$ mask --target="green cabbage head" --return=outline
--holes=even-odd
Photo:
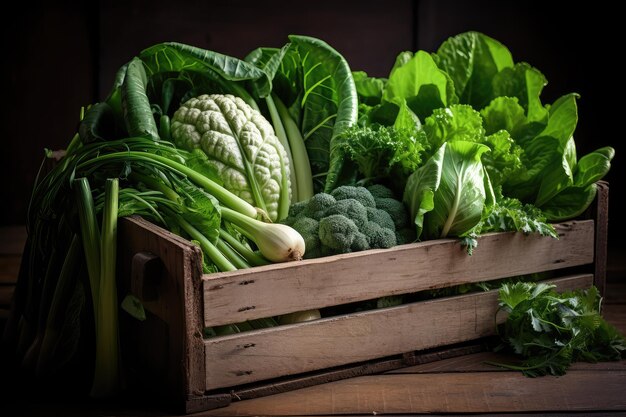
[[[288,207],[290,200],[289,162],[284,149],[275,134],[272,125],[256,110],[251,107],[241,99],[232,95],[213,94],[194,97],[183,103],[173,116],[171,126],[171,134],[176,146],[189,150],[200,149],[208,156],[207,164],[217,172],[222,180],[224,187],[248,202],[265,211],[273,222],[287,215],[280,207]]]

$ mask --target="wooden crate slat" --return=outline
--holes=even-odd
[[[185,240],[139,217],[128,217],[120,220],[119,227],[120,236],[118,254],[118,272],[123,278],[121,291],[127,291],[140,299],[147,313],[147,320],[141,322],[127,315],[121,315],[120,328],[126,331],[124,337],[134,354],[132,366],[145,367],[143,372],[150,377],[148,382],[168,395],[181,400],[192,402],[204,392],[204,355],[201,340],[202,309],[200,296],[201,256],[199,248]],[[150,259],[155,259],[158,263],[146,264]]]
[[[419,302],[386,309],[370,311],[320,320],[312,322],[283,326],[205,340],[206,372],[206,390],[229,387],[285,375],[290,375],[417,350],[474,339],[494,334],[494,315],[497,308],[497,290]],[[553,280],[560,290],[589,287],[593,282],[593,274],[571,276]],[[505,315],[499,315],[501,321]]]
[[[204,323],[206,327],[246,321],[250,319],[273,316],[306,309],[318,308],[390,295],[451,286],[471,282],[478,282],[593,263],[594,247],[594,222],[590,220],[565,222],[556,225],[560,240],[518,233],[497,233],[481,236],[473,255],[469,256],[456,239],[430,241],[400,246],[386,250],[374,250],[305,261],[203,276],[204,306]]]

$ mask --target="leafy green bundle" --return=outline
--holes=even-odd
[[[567,291],[561,294],[556,292],[553,285],[542,283],[517,282],[503,284],[499,292],[500,310],[508,312],[508,319],[499,329],[503,344],[500,349],[509,349],[524,358],[521,364],[513,364],[491,363],[508,369],[519,370],[531,377],[550,374],[555,375],[563,375],[572,363],[578,361],[592,362],[618,360],[626,356],[626,339],[612,326],[603,319],[600,314],[601,297],[595,287],[585,290]]]
[[[578,159],[573,136],[577,122],[577,94],[567,94],[550,104],[542,104],[540,95],[547,81],[540,71],[526,63],[515,63],[509,50],[496,40],[477,32],[467,32],[448,39],[432,54],[423,51],[400,53],[387,78],[370,78],[363,72],[354,72],[354,78],[359,97],[359,126],[345,131],[340,144],[349,159],[354,161],[357,180],[364,182],[387,182],[401,192],[415,222],[419,239],[430,239],[448,236],[471,236],[489,230],[506,230],[533,231],[550,236],[556,235],[546,221],[559,221],[579,216],[589,205],[596,195],[596,182],[608,172],[615,150],[606,146]],[[488,222],[496,229],[486,228]],[[492,221],[497,213],[499,221]]]

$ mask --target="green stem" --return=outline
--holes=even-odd
[[[297,181],[297,188],[298,194],[292,196],[292,202],[306,201],[312,197],[314,193],[311,167],[305,143],[299,128],[289,113],[286,107],[278,97],[273,95],[275,104],[286,133],[289,143],[293,159],[291,161],[291,169],[295,171],[295,177]]]
[[[238,269],[246,269],[251,266],[244,260],[242,256],[238,254],[235,250],[224,241],[218,237],[216,244],[217,249]]]
[[[226,231],[220,228],[220,238],[226,242],[232,247],[241,255],[243,256],[250,265],[256,266],[267,265],[271,263],[259,255],[230,234]]]
[[[84,162],[77,166],[77,170],[83,169],[92,165],[96,165],[111,160],[120,160],[125,161],[134,160],[149,162],[167,169],[171,169],[178,173],[186,176],[192,181],[214,196],[224,205],[244,215],[255,219],[257,215],[257,209],[242,199],[202,174],[180,163],[166,157],[146,152],[132,151],[126,152],[116,152],[99,156]]]
[[[194,227],[179,215],[176,215],[176,220],[185,232],[194,240],[198,241],[203,251],[218,268],[221,272],[228,271],[238,270],[207,238]]]
[[[100,232],[97,224],[96,213],[94,207],[93,197],[88,179],[83,177],[73,181],[80,225],[82,241],[89,279],[93,303],[94,313],[97,311],[97,301],[99,298],[100,276]]]
[[[281,119],[275,103],[271,94],[265,98],[276,136],[283,147],[287,155],[289,172],[291,195],[291,199],[295,202],[298,197],[298,184],[296,176],[296,170],[294,166],[294,159],[285,128]],[[279,217],[279,219],[283,217]]]
[[[106,180],[105,187],[105,203],[103,211],[101,253],[101,263],[100,284],[96,324],[96,364],[91,396],[98,398],[107,397],[115,393],[119,387],[118,307],[117,298],[116,277],[117,227],[119,183],[117,178]]]

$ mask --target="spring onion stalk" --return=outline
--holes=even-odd
[[[286,132],[273,99],[271,95],[266,97],[266,102],[270,115],[276,136],[283,147],[287,156],[290,170],[289,175],[292,199],[295,203],[298,196],[298,185],[296,177],[296,170],[294,166],[294,161],[291,149]]]
[[[86,262],[94,308],[94,312],[97,311],[97,305],[100,283],[100,232],[97,223],[96,215],[93,198],[88,179],[83,177],[73,180],[74,187],[84,253]]]
[[[221,272],[238,270],[207,238],[181,216],[179,215],[175,215],[176,221],[189,236],[194,240],[198,241],[203,252],[207,255]]]
[[[96,398],[109,397],[119,389],[119,355],[118,332],[118,310],[116,280],[117,223],[118,211],[119,180],[116,178],[106,180],[105,187],[105,203],[103,211],[101,242],[101,261],[100,284],[96,315],[96,363],[91,396]]]
[[[255,219],[257,215],[257,209],[253,206],[215,182],[198,172],[178,162],[166,157],[147,152],[132,151],[126,152],[115,152],[108,154],[102,155],[97,158],[91,159],[78,165],[77,169],[82,169],[111,160],[121,160],[123,161],[132,160],[148,162],[159,166],[163,168],[170,169],[188,177],[192,181],[214,196],[221,204],[230,208],[244,215]]]
[[[250,266],[241,255],[240,255],[222,239],[218,238],[215,246],[237,269],[245,269],[250,267]]]
[[[282,262],[302,259],[305,251],[305,245],[303,237],[294,229],[286,225],[278,223],[265,223],[242,214],[226,207],[221,207],[222,218],[240,227],[258,247],[264,257],[273,262]]]
[[[249,265],[255,266],[268,265],[270,262],[252,250],[243,243],[241,242],[226,231],[220,228],[219,235],[221,239],[222,239],[238,252],[242,256],[243,256]]]
[[[77,271],[80,265],[81,243],[80,239],[76,233],[73,237],[63,263],[52,298],[45,322],[45,328],[37,358],[36,373],[39,375],[43,375],[55,367],[53,361],[56,346],[62,345],[62,328],[65,320],[71,320],[65,316],[67,305],[70,301],[76,282]]]
[[[290,164],[295,173],[295,177],[297,181],[297,187],[298,194],[291,197],[294,202],[305,201],[311,198],[314,193],[311,167],[306,147],[301,133],[297,125],[280,99],[274,95],[273,97],[276,108],[284,127],[291,151],[293,159]]]

